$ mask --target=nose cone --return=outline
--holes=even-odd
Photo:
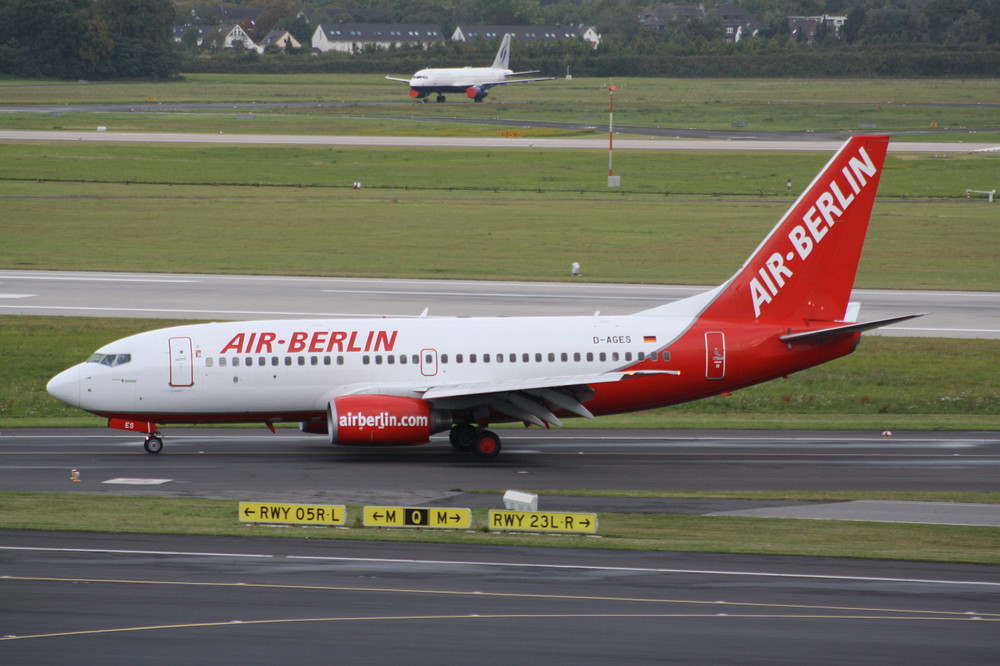
[[[81,370],[79,365],[70,368],[58,374],[49,381],[46,388],[47,392],[55,398],[62,402],[75,407],[80,407]]]

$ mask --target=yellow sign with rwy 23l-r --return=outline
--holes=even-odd
[[[597,515],[589,513],[574,513],[490,510],[489,515],[488,529],[492,531],[518,531],[592,533],[597,533]]]
[[[310,524],[343,526],[346,521],[346,510],[344,505],[311,505],[244,502],[239,503],[239,518],[241,522]]]

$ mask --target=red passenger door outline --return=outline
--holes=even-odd
[[[169,339],[170,363],[170,375],[169,384],[173,387],[188,387],[193,386],[193,376],[192,343],[189,337],[173,337]]]
[[[705,332],[706,372],[706,380],[722,380],[725,376],[726,357],[725,344],[725,337],[723,332]]]

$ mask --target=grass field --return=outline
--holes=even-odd
[[[4,242],[0,247],[0,268],[31,268],[543,280],[566,279],[568,264],[580,261],[589,281],[715,284],[730,276],[791,203],[784,184],[791,177],[794,191],[808,183],[829,156],[822,153],[765,153],[761,154],[633,151],[619,155],[616,170],[626,186],[613,192],[606,187],[605,157],[601,151],[281,148],[190,146],[131,146],[63,143],[2,145],[6,159],[0,161],[0,197],[4,202]],[[1000,231],[995,209],[983,200],[966,201],[963,187],[990,182],[997,163],[991,154],[947,158],[903,153],[889,157],[858,278],[860,287],[996,290],[1000,287]],[[136,240],[155,245],[155,255],[136,251]],[[363,190],[349,189],[355,180],[363,183]]]
[[[743,132],[780,131],[856,131],[863,126],[881,131],[993,130],[975,140],[998,140],[1000,129],[994,106],[1000,102],[1000,82],[996,79],[827,79],[748,79],[588,78],[560,79],[535,85],[496,87],[485,104],[475,104],[461,95],[452,95],[447,104],[422,104],[409,100],[405,84],[386,80],[380,75],[186,75],[179,81],[130,83],[60,83],[0,80],[0,98],[8,104],[112,103],[136,105],[145,104],[247,102],[290,104],[315,103],[338,104],[332,107],[256,109],[251,120],[247,109],[95,115],[73,113],[53,116],[21,114],[3,118],[3,127],[22,129],[92,129],[100,124],[116,130],[203,131],[350,134],[413,132],[427,134],[468,135],[469,126],[422,123],[457,118],[494,118],[511,122],[521,119],[590,124],[607,123],[608,84],[615,84],[616,125],[732,130],[735,122]],[[371,121],[372,117],[400,119],[388,125]]]

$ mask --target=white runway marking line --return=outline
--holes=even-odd
[[[143,486],[148,485],[160,485],[174,481],[171,479],[139,478],[116,478],[101,482],[104,484],[129,485]]]
[[[36,297],[38,294],[28,294],[4,293],[0,293],[0,299],[18,299]]]
[[[67,548],[17,546],[0,546],[0,551],[80,553],[129,555],[192,556],[215,558],[233,557],[246,558],[299,560],[356,563],[405,564],[440,567],[465,566],[476,566],[496,568],[524,568],[546,570],[581,571],[651,574],[674,574],[712,576],[802,579],[811,580],[832,580],[852,582],[903,583],[926,585],[946,585],[1000,587],[1000,581],[990,581],[929,579],[873,576],[860,576],[749,571],[604,566],[598,565],[577,565],[512,562],[425,560],[394,558],[373,558],[326,556],[309,556],[262,554],[243,554],[179,551]]]

